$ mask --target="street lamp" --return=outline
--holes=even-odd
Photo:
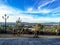
[[[20,22],[21,24],[20,16],[17,21],[15,22],[19,24]]]
[[[7,19],[10,17],[5,14],[5,15],[1,17],[4,19],[5,19],[5,33],[6,31],[6,25]]]

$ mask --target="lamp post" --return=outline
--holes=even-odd
[[[17,24],[20,23],[21,23],[20,16],[16,22]]]
[[[5,15],[1,17],[4,19],[5,19],[5,29],[4,27],[5,30],[5,34],[6,32],[6,25],[7,19],[10,17],[5,14]]]

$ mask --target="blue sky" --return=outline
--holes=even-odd
[[[10,22],[14,22],[20,17],[22,22],[28,22],[35,23],[39,23],[52,22],[60,22],[60,0],[0,0],[0,20],[1,18],[0,22],[4,22],[4,19],[2,19],[2,15],[3,17],[5,13],[6,14],[9,16],[9,19],[6,21]]]

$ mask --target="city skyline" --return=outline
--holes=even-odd
[[[16,20],[20,17],[23,23],[24,22],[37,23],[51,22],[60,22],[60,0],[0,0],[0,22],[4,22],[4,20],[2,18],[3,14],[4,16],[5,14],[9,16],[9,19],[6,21],[11,22],[16,22]]]

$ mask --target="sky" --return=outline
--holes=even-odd
[[[7,22],[16,22],[16,19],[17,21],[20,16],[20,20],[23,22],[35,23],[39,23],[52,22],[60,22],[60,0],[0,0],[0,22],[4,22],[4,19],[1,17],[4,16],[5,14],[10,17],[7,19]]]

